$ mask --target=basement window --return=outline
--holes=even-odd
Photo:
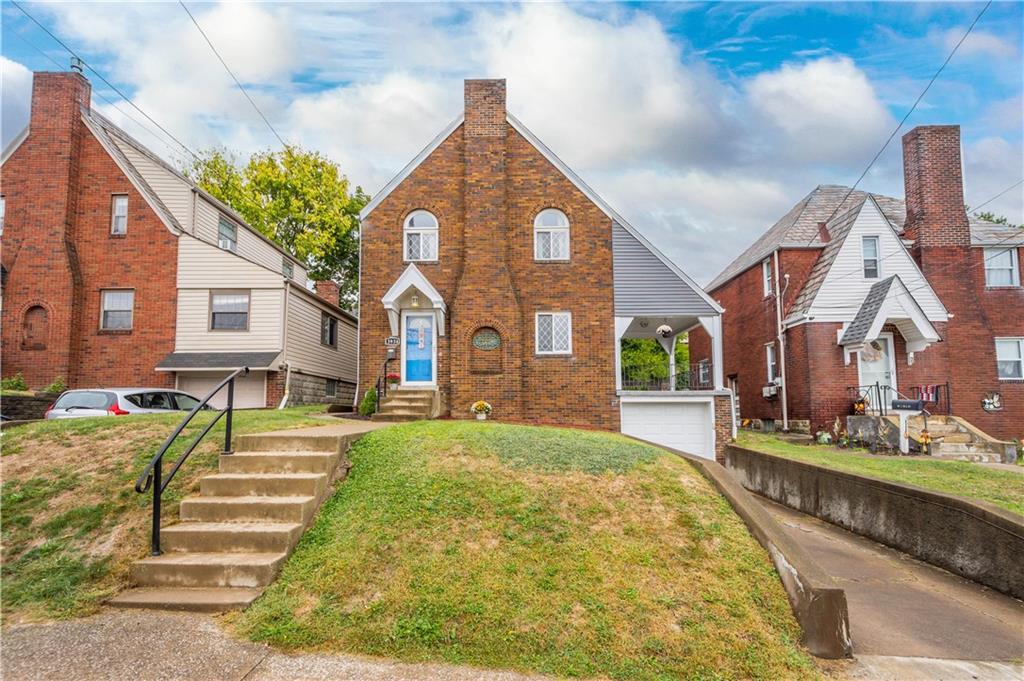
[[[880,262],[879,255],[879,238],[876,236],[864,236],[862,240],[863,273],[865,279],[878,279],[880,270],[879,267]]]
[[[997,248],[984,248],[985,287],[1020,287],[1019,265],[1015,248],[1001,249]]]
[[[337,393],[338,381],[335,379],[326,379],[325,392],[326,397],[336,397]]]
[[[998,376],[1000,380],[1014,380],[1024,379],[1024,338],[997,338],[995,342],[996,348]]]

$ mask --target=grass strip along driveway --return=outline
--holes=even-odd
[[[184,415],[178,412],[171,414],[87,418],[45,421],[3,430],[0,464],[0,504],[3,513],[1,567],[4,622],[75,616],[93,613],[102,600],[126,587],[130,562],[147,554],[152,494],[138,495],[132,488],[136,477]],[[224,435],[223,419],[189,458],[164,494],[162,512],[165,525],[177,521],[179,500],[198,491],[198,479],[216,470]],[[275,410],[247,410],[234,412],[234,433],[238,434],[324,423],[307,416],[323,406]],[[213,415],[201,412],[176,443],[166,461],[171,462]]]
[[[982,500],[1019,514],[1024,514],[1024,475],[968,462],[933,459],[925,457],[873,456],[862,450],[844,451],[824,446],[795,443],[781,439],[772,435],[742,431],[739,435],[737,445],[755,450],[833,469],[919,487],[972,499]]]
[[[288,650],[350,652],[415,661],[439,661],[576,676],[649,679],[814,678],[818,671],[796,642],[801,634],[768,557],[727,503],[689,464],[657,448],[609,434],[474,422],[430,421],[391,427],[365,435],[349,452],[354,468],[302,539],[277,582],[248,611],[233,616],[233,625],[244,635]]]

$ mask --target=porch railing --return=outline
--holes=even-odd
[[[951,391],[950,384],[947,382],[942,384],[928,384],[911,386],[910,391],[913,399],[918,399],[923,401],[928,409],[932,414],[944,413],[946,415],[952,415],[951,400]]]
[[[677,368],[675,374],[671,374],[666,370],[660,371],[652,367],[622,366],[622,390],[633,391],[710,390],[714,388],[713,370],[711,362],[700,362],[689,365],[686,369]]]
[[[890,412],[892,400],[897,399],[910,399],[923,401],[926,411],[930,414],[943,413],[951,415],[951,397],[950,386],[948,382],[943,384],[927,384],[910,387],[910,395],[905,395],[888,385],[877,383],[869,385],[848,387],[847,392],[851,397],[852,403],[863,402],[865,413],[884,416]]]

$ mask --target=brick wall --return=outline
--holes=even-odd
[[[439,220],[439,262],[416,264],[448,304],[449,330],[438,342],[438,382],[454,417],[468,418],[470,402],[486,398],[495,408],[492,418],[552,422],[617,429],[619,419],[614,386],[614,326],[612,304],[611,221],[505,121],[504,81],[466,81],[466,121],[407,177],[362,224],[360,394],[373,385],[386,355],[382,340],[391,333],[380,299],[407,266],[402,261],[402,224],[407,213],[420,208],[431,211]],[[571,218],[571,261],[567,263],[536,263],[533,259],[533,219],[541,208],[558,207]],[[534,350],[534,314],[539,311],[572,312],[573,356],[536,356]],[[495,329],[501,337],[500,355],[483,361],[474,355],[471,344],[474,333],[481,328]]]
[[[970,242],[969,222],[964,207],[963,184],[959,126],[953,125],[917,126],[903,137],[903,150],[907,216],[904,227],[907,236],[917,240],[916,246],[927,248],[947,246],[968,246]]]
[[[156,362],[174,349],[177,241],[79,119],[79,107],[89,103],[89,83],[78,73],[36,73],[34,79],[30,134],[1,169],[6,205],[3,263],[9,271],[3,306],[3,374],[23,373],[31,388],[42,387],[62,375],[71,387],[132,385],[174,386],[173,374],[153,371]],[[100,331],[100,290],[106,288],[135,289],[133,330],[127,331]],[[42,347],[24,344],[24,315],[33,306],[42,306],[47,312],[45,342]],[[127,194],[129,203],[128,228],[126,236],[110,236],[112,194]]]
[[[725,448],[733,442],[732,433],[732,401],[729,396],[716,395],[714,399],[715,437],[715,458],[718,463],[725,465],[726,459]]]

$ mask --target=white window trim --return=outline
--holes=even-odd
[[[571,241],[570,226],[568,218],[563,211],[553,208],[547,208],[538,213],[534,221],[534,258],[536,261],[551,262],[567,262],[571,260]],[[538,236],[543,233],[551,235],[563,233],[566,235],[566,247],[567,251],[564,257],[542,257],[539,251],[539,247]],[[542,226],[537,223],[541,214],[549,210],[556,211],[565,219],[565,226]]]
[[[986,288],[1019,288],[1021,284],[1017,247],[1010,247],[1008,248],[984,248],[983,252],[985,279],[985,284]],[[1001,252],[1006,251],[1010,252],[1011,262],[1011,284],[989,284],[988,279],[988,274],[990,269],[1002,271],[1007,268],[989,268],[990,257],[997,251]]]
[[[763,293],[764,297],[769,297],[774,293],[773,288],[773,284],[774,280],[772,268],[772,263],[770,258],[766,258],[761,262],[763,289]]]
[[[1024,380],[1024,337],[996,337],[994,340],[994,348],[996,352],[996,358],[997,376],[1000,381],[1020,381]],[[1007,342],[1016,341],[1018,346],[1018,353],[1019,357],[1015,360],[1000,360],[998,354],[998,345],[1000,341]],[[998,376],[998,361],[1017,361],[1021,366],[1021,370],[1022,376],[1018,377],[1006,377]]]
[[[880,237],[876,235],[864,235],[861,239],[861,253],[862,265],[861,269],[862,275],[866,280],[877,280],[882,278],[881,261],[881,248]],[[865,245],[869,242],[874,242],[875,246],[875,256],[871,259],[875,261],[875,268],[876,274],[872,277],[867,276],[866,271],[866,262],[870,259],[866,256]]]
[[[6,211],[6,197],[0,194],[0,236],[2,236],[4,228],[5,217]]]
[[[134,330],[134,298],[135,288],[104,288],[100,290],[100,310],[99,329],[102,331],[116,331],[125,332]],[[107,310],[106,306],[106,293],[123,293],[129,291],[132,295],[132,304],[129,310],[130,314],[130,323],[128,327],[108,327],[104,325],[104,315]],[[116,311],[124,311],[122,310],[113,310]]]
[[[110,234],[116,236],[123,236],[127,234],[128,228],[128,218],[129,210],[127,194],[115,194],[111,194],[111,211]],[[121,231],[115,231],[118,215],[116,207],[119,199],[123,199],[125,208],[124,216],[124,229]]]
[[[408,262],[432,263],[439,261],[440,247],[439,231],[440,223],[436,216],[429,211],[422,209],[418,209],[411,212],[406,217],[403,223],[402,243],[403,261]],[[408,235],[411,233],[423,234],[434,233],[434,245],[435,257],[431,259],[429,258],[421,258],[413,259],[409,257],[408,248]],[[418,228],[409,226],[410,221],[417,213],[425,213],[431,216],[437,226],[433,228]]]
[[[776,354],[775,342],[765,344],[766,362],[766,371],[767,381],[769,385],[775,384],[775,382],[778,377],[778,360]]]
[[[567,356],[572,355],[573,336],[572,329],[572,314],[569,312],[557,312],[544,311],[535,313],[535,354],[547,356],[552,355],[558,355]],[[568,348],[565,350],[549,350],[543,351],[539,350],[540,345],[539,340],[539,316],[563,317],[568,320]]]

